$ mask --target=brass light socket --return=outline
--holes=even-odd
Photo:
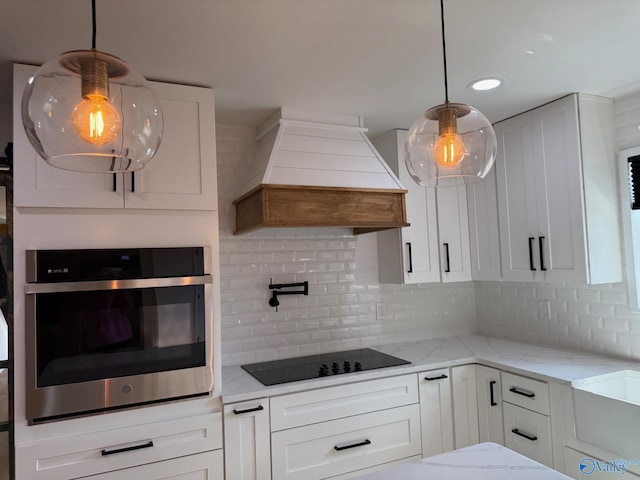
[[[109,96],[109,79],[106,62],[95,58],[83,58],[80,63],[81,69],[81,92],[83,98],[98,97],[108,100]]]
[[[439,135],[455,135],[457,132],[457,112],[456,108],[452,108],[447,106],[448,107],[443,108],[438,112],[439,130]]]

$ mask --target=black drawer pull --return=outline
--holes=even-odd
[[[531,271],[535,271],[536,269],[534,265],[533,252],[533,242],[535,241],[535,237],[529,237],[529,253],[530,269]]]
[[[424,380],[428,381],[432,381],[444,379],[448,378],[448,376],[444,374],[441,375],[436,377],[424,377]]]
[[[516,428],[513,428],[515,429],[512,429],[512,433],[513,433],[520,436],[525,438],[531,441],[537,441],[538,439],[538,437],[527,434],[520,431]]]
[[[341,446],[334,446],[335,451],[340,451],[358,447],[368,445],[372,444],[370,443],[372,442],[368,439],[365,440],[357,443]]]
[[[244,414],[264,410],[264,407],[261,405],[258,406],[253,408],[244,409],[240,410],[234,409],[233,412],[236,415]]]
[[[534,398],[535,397],[535,393],[518,389],[517,387],[512,387],[508,390],[511,392],[520,395],[530,398]]]
[[[542,271],[546,271],[547,269],[544,264],[544,253],[543,255],[544,250],[543,246],[543,242],[545,238],[544,236],[540,236],[539,239],[539,245],[540,265],[540,270]]]
[[[407,273],[413,273],[412,258],[412,246],[411,242],[407,242],[406,244],[408,248],[408,262],[409,264],[408,268]]]
[[[499,405],[495,402],[494,393],[494,386],[497,382],[493,380],[492,379],[489,383],[490,399],[490,406],[495,406]]]
[[[127,447],[117,449],[109,450],[103,449],[100,455],[105,456],[132,451],[153,447],[154,445],[152,441],[148,441],[148,442],[143,444]]]

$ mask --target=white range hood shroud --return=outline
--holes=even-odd
[[[372,145],[366,135],[367,129],[363,127],[362,117],[318,113],[286,108],[281,108],[258,128],[256,149],[253,162],[241,191],[245,193],[262,184],[339,187],[350,188],[405,190],[402,184]]]

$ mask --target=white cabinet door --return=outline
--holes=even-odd
[[[404,283],[408,284],[434,282],[440,282],[440,274],[437,229],[437,220],[435,190],[423,187],[415,183],[407,171],[404,158],[406,154],[404,146],[407,134],[407,130],[393,130],[376,139],[373,144],[386,162],[408,191],[405,197],[407,220],[410,226],[400,229],[385,230],[378,233],[379,271],[381,283]]]
[[[142,171],[125,174],[99,174],[71,172],[52,167],[37,155],[28,140],[22,127],[21,112],[21,98],[29,77],[35,73],[37,67],[14,64],[14,204],[19,207],[132,208],[215,210],[217,206],[214,100],[212,91],[208,89],[152,82],[152,86],[162,104],[165,125],[162,142],[156,155]]]
[[[476,369],[477,379],[478,412],[479,438],[480,442],[492,442],[504,445],[503,413],[500,377],[500,371],[496,369],[484,366],[477,365]]]
[[[479,443],[478,407],[477,400],[476,375],[475,365],[464,365],[451,368],[453,405],[454,431],[454,444],[456,449]]]
[[[495,165],[483,180],[467,186],[467,201],[469,229],[471,272],[472,280],[498,281],[502,279],[501,268],[498,211],[496,177],[496,168]]]
[[[440,260],[441,272],[443,282],[471,281],[471,271],[468,218],[466,192],[466,187],[461,187],[436,188],[439,243],[441,250]]]
[[[216,147],[215,136],[214,99],[212,90],[189,86],[152,82],[152,86],[162,105],[164,120],[164,131],[162,141],[156,154],[148,166],[130,176],[125,174],[125,206],[131,208],[215,210],[217,205]]]
[[[422,458],[453,450],[454,446],[453,435],[453,416],[451,394],[451,383],[448,368],[419,373],[421,426],[422,442]]]
[[[580,94],[574,94],[494,125],[498,140],[497,175],[500,239],[503,279],[517,281],[536,281],[577,284],[618,282],[622,280],[621,240],[613,134],[613,108],[611,99]]]
[[[255,401],[224,405],[224,430],[225,474],[227,479],[242,480],[271,480],[271,458],[269,412],[269,401],[266,397]]]
[[[122,208],[124,204],[122,192],[122,176],[117,176],[114,183],[114,175],[71,172],[50,166],[37,154],[31,145],[22,126],[21,103],[23,92],[30,77],[37,71],[37,67],[14,64],[13,102],[14,180],[14,204],[19,207],[71,207],[84,206],[88,208]]]
[[[498,141],[498,148],[496,160],[497,187],[498,193],[501,259],[503,279],[509,281],[534,281],[537,273],[534,258],[534,249],[538,234],[536,204],[535,172],[533,162],[533,150],[530,113],[525,113],[502,122],[497,123],[494,127]]]
[[[201,480],[224,479],[222,449],[203,453],[145,465],[88,477],[81,477],[90,480]]]
[[[544,281],[555,283],[566,282],[577,284],[585,281],[587,273],[586,268],[584,232],[584,217],[582,204],[580,135],[578,121],[577,96],[569,96],[531,111],[533,141],[533,151],[536,167],[538,234],[537,242],[538,252],[538,268],[544,272]]]

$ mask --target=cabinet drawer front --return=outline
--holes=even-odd
[[[223,479],[223,457],[222,450],[207,452],[174,459],[102,474],[85,478],[88,480],[152,480],[198,480],[219,479]]]
[[[544,415],[549,415],[550,413],[548,384],[544,382],[504,372],[502,374],[502,390],[503,400],[512,404],[518,405]]]
[[[504,402],[503,407],[505,434],[505,446],[539,462],[553,468],[553,462],[551,428],[550,417],[519,407]]]
[[[76,478],[202,452],[222,448],[222,413],[215,413],[112,430],[58,439],[53,441],[19,447],[16,451],[17,470],[27,478],[35,480],[57,480],[61,478]]]
[[[271,411],[271,430],[275,431],[371,412],[418,402],[417,375],[406,375],[402,376],[350,384],[270,398]]]
[[[417,455],[421,452],[419,405],[410,405],[379,412],[375,412],[272,433],[273,471],[273,478],[280,480],[317,480]]]

